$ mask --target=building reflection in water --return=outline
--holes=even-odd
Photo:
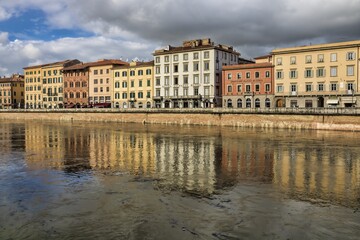
[[[214,128],[168,127],[133,125],[84,126],[69,124],[43,124],[27,123],[25,132],[27,164],[31,167],[49,167],[63,170],[69,172],[77,172],[90,169],[97,172],[105,170],[127,172],[134,175],[159,179],[162,184],[168,188],[213,193],[215,190],[245,182],[257,182],[269,184],[297,199],[315,199],[323,201],[336,201],[341,204],[350,205],[359,205],[360,193],[360,162],[359,155],[360,151],[355,144],[359,138],[353,134],[353,145],[347,145],[342,141],[338,139],[338,133],[301,132],[240,130],[228,128]]]

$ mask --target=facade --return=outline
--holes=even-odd
[[[113,107],[118,108],[151,108],[153,105],[152,97],[153,95],[153,83],[154,61],[148,62],[132,62],[128,65],[115,67],[113,69],[114,76],[113,97]]]
[[[8,77],[0,78],[0,109],[24,108],[24,75],[14,74],[10,77]]]
[[[87,107],[89,103],[89,64],[80,63],[63,69],[64,83],[64,103],[65,107],[70,108],[77,107]]]
[[[202,107],[206,108],[213,107],[218,107],[222,105],[222,83],[221,74],[222,66],[227,65],[232,65],[237,64],[240,54],[233,49],[233,47],[224,45],[216,45],[209,39],[184,41],[182,46],[178,47],[169,46],[163,49],[155,50],[154,55],[154,103],[156,108],[195,108]]]
[[[80,61],[75,59],[76,60],[68,60],[41,65],[36,66],[32,66],[24,68],[26,78],[25,81],[25,108],[61,108],[64,106],[63,99],[63,91],[64,87],[62,70],[65,67],[71,66],[80,63]],[[40,82],[38,81],[40,76]]]
[[[32,66],[24,68],[25,82],[25,108],[41,108],[42,106],[42,69],[41,71],[42,65],[37,65],[39,66]]]
[[[113,92],[113,83],[114,79],[112,71],[113,68],[119,66],[124,66],[129,64],[125,62],[120,60],[113,59],[111,60],[105,59],[94,62],[88,63],[89,67],[89,103],[96,107],[111,107]]]
[[[271,62],[271,57],[265,56],[256,59],[256,63],[250,64],[244,64],[228,66],[224,66],[222,71],[223,85],[223,107],[232,108],[269,108],[274,106],[273,83],[273,65]]]
[[[274,67],[276,107],[306,107],[310,108],[317,107],[356,107],[360,99],[359,89],[359,55],[360,41],[345,42],[314,45],[290,48],[278,49],[272,51]]]

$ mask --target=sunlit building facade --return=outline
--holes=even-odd
[[[355,107],[360,99],[359,89],[359,57],[360,41],[345,42],[324,44],[297,47],[277,49],[272,51],[274,68],[276,107],[305,107],[309,108],[338,107]]]
[[[113,98],[113,107],[118,108],[151,108],[153,105],[152,97],[153,95],[153,73],[154,65],[153,60],[149,62],[132,62],[127,66],[122,66],[113,68],[114,75]]]
[[[24,76],[19,74],[14,74],[10,77],[6,77],[0,78],[0,109],[24,108],[24,90],[25,92],[24,83]]]

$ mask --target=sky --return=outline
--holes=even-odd
[[[266,54],[277,48],[353,40],[360,40],[360,0],[168,0],[0,0],[0,76],[8,76],[14,73],[23,73],[23,68],[28,66],[71,59],[77,59],[83,62],[95,61],[99,59],[113,59],[150,61],[154,51],[167,45],[180,46],[184,40],[210,38],[216,43],[230,45],[240,52],[242,57],[250,59]]]

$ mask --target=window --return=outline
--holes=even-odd
[[[281,71],[277,71],[277,79],[282,79],[283,77],[283,72]]]
[[[193,67],[193,71],[199,71],[199,63],[198,62],[194,62]]]
[[[324,55],[322,54],[318,54],[318,58],[317,59],[319,63],[325,62],[324,61]]]
[[[98,84],[98,79],[94,79],[94,84]],[[71,84],[71,83],[70,82],[70,84]]]
[[[179,92],[178,88],[174,88],[174,93],[173,94],[176,98],[178,95],[178,90]]]
[[[160,67],[158,66],[156,66],[155,70],[156,74],[160,74]]]
[[[259,72],[255,72],[255,78],[259,78],[260,77],[260,73]]]
[[[205,84],[209,84],[210,82],[210,74],[204,74],[204,82]]]
[[[123,92],[125,93],[122,93],[122,99],[127,99],[127,93]]]
[[[204,70],[206,71],[210,70],[210,62],[209,61],[205,61],[204,64]]]
[[[178,85],[179,84],[178,80],[178,76],[174,76],[174,85]]]
[[[306,69],[305,72],[305,78],[311,78],[313,76],[313,72],[312,69]]]
[[[347,76],[354,76],[354,66],[353,65],[351,66],[347,66]]]
[[[151,69],[147,69],[146,71],[146,75],[151,75]]]
[[[138,70],[138,75],[141,76],[143,75],[143,70]]]
[[[139,87],[142,87],[142,80],[139,80]]]
[[[143,92],[138,92],[138,98],[141,99],[143,98]]]
[[[178,64],[174,65],[174,72],[177,73],[178,71],[178,65],[176,65]]]
[[[237,73],[237,79],[241,79],[242,78],[242,74],[241,73]]]
[[[173,58],[174,61],[178,61],[178,55],[174,55]]]
[[[257,84],[255,86],[255,91],[258,92],[260,91],[260,86],[261,85]]]
[[[266,92],[270,92],[270,84],[265,84],[265,90]]]
[[[184,88],[183,90],[183,94],[184,96],[188,96],[188,88]]]
[[[323,68],[318,68],[316,71],[317,78],[318,77],[325,77],[325,69]]]
[[[122,77],[126,77],[127,75],[127,71],[123,71],[122,73]]]
[[[306,86],[306,92],[311,92],[312,90],[312,84],[311,83],[307,83]]]
[[[250,78],[250,72],[246,72],[246,77],[247,79]]]
[[[330,90],[333,91],[337,91],[337,83],[331,83],[330,86]]]
[[[195,87],[197,88],[194,88],[194,95],[199,95],[199,88]]]
[[[276,59],[277,66],[278,65],[282,65],[282,57],[281,59],[280,57]]]
[[[227,88],[228,93],[231,93],[232,91],[232,85],[228,85]]]
[[[290,58],[290,64],[293,64],[291,65],[296,64],[296,58],[297,57],[293,56],[291,57]]]
[[[183,70],[184,72],[188,72],[188,63],[184,63],[183,66]]]
[[[297,85],[295,84],[291,84],[290,86],[290,90],[293,94],[294,93],[297,91]]]
[[[103,74],[103,69],[100,69],[100,74]]]
[[[183,60],[188,60],[188,54],[183,54]]]
[[[331,58],[331,62],[336,62],[337,60],[337,54],[335,53],[331,53],[330,58]]]
[[[207,59],[209,58],[209,51],[205,51],[204,54],[204,58]]]
[[[195,52],[197,53],[193,53],[193,59],[199,59],[199,53]]]
[[[133,70],[130,71],[130,76],[135,76],[135,71]]]
[[[122,82],[122,87],[125,88],[127,88],[127,82],[125,81]]]
[[[169,62],[169,56],[165,56],[165,62]]]
[[[160,97],[161,90],[160,89],[156,89],[155,91],[156,97]]]
[[[246,92],[250,93],[248,92],[251,92],[251,85],[247,85],[244,87],[246,87],[245,91],[246,89]]]
[[[318,83],[318,91],[320,91],[320,92],[325,90],[324,87],[324,83]]]
[[[312,56],[311,55],[307,55],[305,58],[305,62],[308,63],[312,63]]]
[[[354,84],[352,82],[348,82],[350,83],[347,83],[347,90],[351,92],[351,94],[354,89]]]
[[[242,85],[237,85],[237,92],[242,92]]]
[[[150,87],[151,85],[151,80],[149,78],[147,81],[147,87]]]
[[[228,80],[231,80],[232,79],[232,75],[233,74],[229,73],[227,75]]]
[[[120,73],[119,72],[115,72],[115,77],[119,77],[120,75]]]
[[[265,73],[265,77],[268,78],[270,77],[270,71],[266,71]]]
[[[98,87],[94,88],[94,92],[97,93],[98,92],[98,88],[96,88]]]
[[[169,77],[165,77],[164,81],[164,85],[167,86],[169,85]]]
[[[193,81],[194,79],[194,84],[199,84],[199,75],[194,75],[193,78],[194,78]]]
[[[164,73],[169,73],[169,65],[165,65],[164,68]]]
[[[288,76],[292,79],[293,79],[297,78],[297,71],[295,70],[290,70],[290,76]]]
[[[160,57],[156,57],[155,60],[156,63],[160,63]]]
[[[355,60],[355,52],[349,52],[347,53],[346,54],[346,60]]]
[[[188,76],[186,75],[184,76],[183,77],[183,82],[184,84],[188,84]]]
[[[337,75],[337,67],[330,67],[330,76],[332,77],[336,77]]]

